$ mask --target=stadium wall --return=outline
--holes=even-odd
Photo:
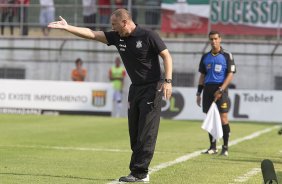
[[[108,70],[113,63],[118,54],[114,47],[88,40],[72,38],[63,39],[59,38],[2,38],[0,41],[0,47],[1,51],[0,58],[0,68],[20,68],[25,70],[25,79],[34,80],[48,80],[71,81],[70,73],[74,66],[74,62],[76,58],[80,58],[84,61],[84,65],[88,70],[88,76],[86,80],[90,82],[109,82],[108,77]],[[223,42],[223,47],[233,53],[237,67],[237,73],[234,79],[237,89],[244,89],[271,90],[275,89],[275,77],[282,77],[281,71],[282,67],[281,56],[282,58],[282,47],[278,42],[266,41],[250,41],[228,40]],[[172,55],[174,63],[174,73],[183,72],[191,73],[195,76],[190,87],[196,86],[198,81],[198,65],[202,54],[209,51],[210,47],[206,39],[164,39]],[[130,82],[127,78],[125,87],[127,88]]]

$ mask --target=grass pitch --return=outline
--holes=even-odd
[[[123,175],[127,175],[129,171],[128,167],[131,153],[129,145],[129,138],[126,119],[117,119],[106,117],[82,116],[47,116],[25,115],[0,115],[0,184],[7,184],[104,184],[109,183]],[[201,121],[187,121],[161,120],[159,134],[155,154],[150,166],[153,170],[160,167],[160,169],[152,172],[150,176],[150,183],[155,184],[232,184],[240,183],[253,184],[261,184],[263,180],[260,168],[261,161],[266,158],[273,161],[279,183],[282,183],[282,136],[277,134],[278,129],[275,124],[268,123],[242,122],[231,122],[231,131],[230,142],[235,144],[229,147],[229,157],[196,154],[193,158],[189,158],[184,161],[175,162],[175,160],[207,148],[209,146],[207,133],[201,129]],[[256,132],[262,131],[272,127],[272,130],[242,141],[237,141]],[[168,163],[173,163],[170,167]],[[219,146],[223,143],[219,142]]]

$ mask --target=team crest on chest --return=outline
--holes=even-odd
[[[142,40],[141,42],[140,40],[136,42],[136,48],[141,48],[142,46]]]

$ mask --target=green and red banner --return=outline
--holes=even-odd
[[[282,21],[282,0],[163,0],[161,5],[162,11],[162,20],[161,31],[168,33],[176,33],[199,34],[206,34],[211,30],[217,30],[227,35],[276,35],[280,34],[280,29]]]

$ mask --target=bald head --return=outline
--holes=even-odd
[[[132,18],[130,12],[125,9],[119,9],[115,10],[112,14],[112,16],[116,16],[115,17],[120,19],[123,20],[130,20],[131,22]]]
[[[126,37],[128,36],[135,30],[136,26],[134,22],[132,20],[130,13],[125,9],[117,9],[112,13],[111,18],[112,30],[116,32],[122,37]]]

